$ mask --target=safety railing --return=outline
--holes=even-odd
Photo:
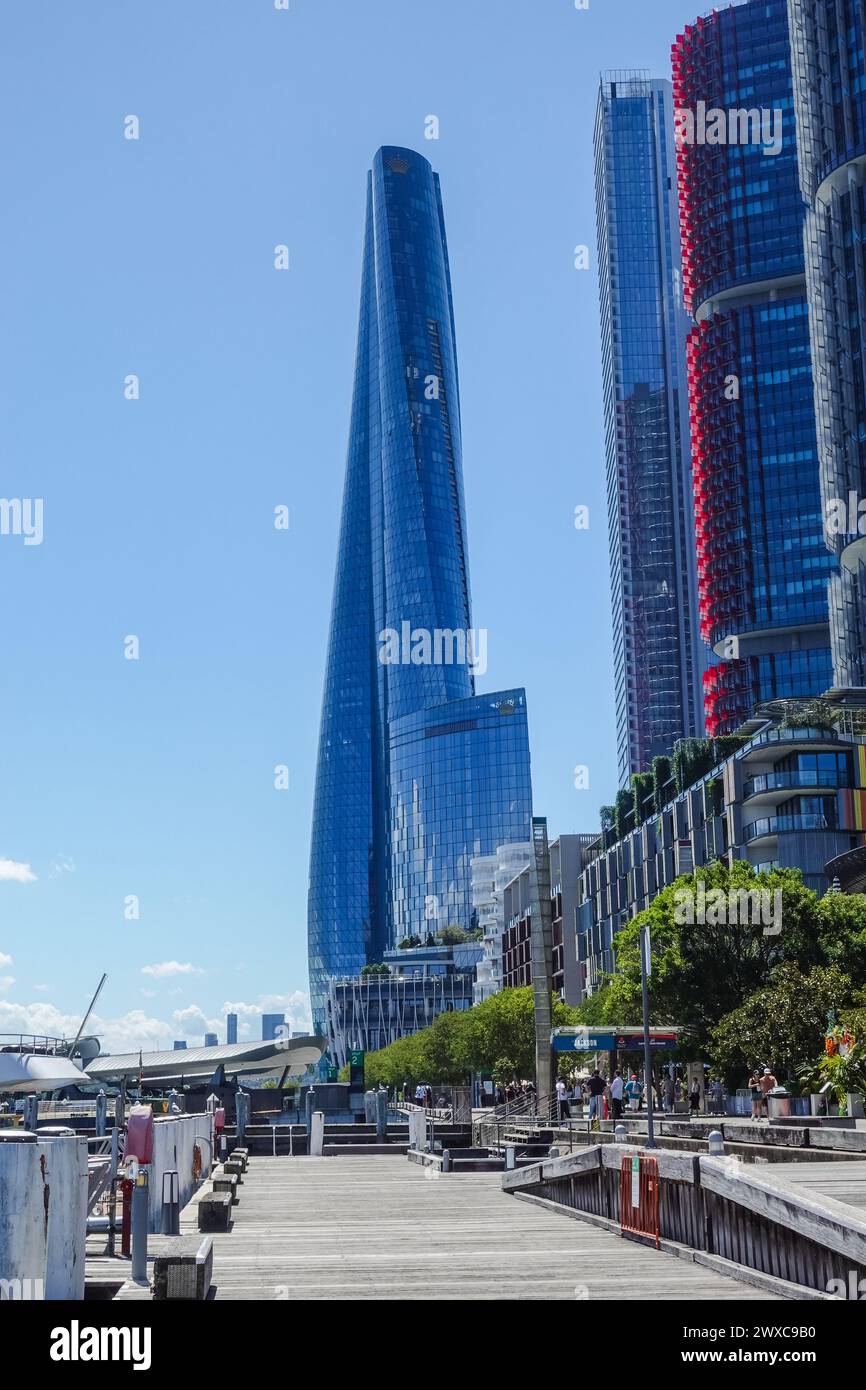
[[[653,1158],[640,1155],[624,1155],[621,1162],[620,1183],[620,1220],[622,1232],[652,1237],[660,1249],[659,1195],[660,1191],[658,1162]]]

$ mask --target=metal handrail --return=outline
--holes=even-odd
[[[59,1051],[64,1051],[68,1046],[67,1040],[53,1036],[28,1033],[5,1032],[0,1034],[0,1051],[12,1051],[23,1050],[54,1055]]]

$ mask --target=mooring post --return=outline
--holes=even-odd
[[[171,1236],[180,1234],[179,1176],[176,1170],[168,1170],[163,1173],[161,1228],[161,1234]]]
[[[105,1137],[107,1130],[107,1096],[101,1088],[97,1095],[96,1100],[95,1133],[96,1137]]]
[[[312,1112],[310,1135],[310,1156],[323,1157],[324,1133],[324,1113],[320,1111]]]
[[[132,1279],[137,1282],[147,1282],[148,1209],[149,1205],[148,1176],[146,1167],[140,1167],[133,1181],[131,1212],[131,1247]]]
[[[379,1090],[374,1093],[375,1099],[375,1110],[376,1140],[378,1144],[386,1142],[388,1097],[386,1091]]]

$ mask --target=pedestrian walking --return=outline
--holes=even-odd
[[[762,1101],[761,1078],[756,1067],[754,1068],[748,1082],[748,1088],[750,1093],[751,1103],[752,1119],[761,1119],[761,1105]]]
[[[768,1096],[769,1092],[777,1087],[779,1083],[769,1067],[764,1067],[760,1082],[762,1114],[766,1114],[768,1119]]]
[[[643,1088],[637,1077],[636,1073],[632,1073],[630,1078],[625,1087],[625,1092],[628,1099],[629,1109],[636,1112],[640,1107],[641,1098],[643,1093]]]
[[[587,1085],[589,1096],[589,1122],[599,1119],[603,1112],[603,1099],[606,1087],[605,1081],[597,1069],[589,1077]]]
[[[675,1082],[673,1077],[669,1072],[664,1081],[664,1107],[668,1114],[674,1114],[675,1086]]]
[[[612,1118],[615,1120],[621,1118],[623,1111],[623,1103],[624,1083],[622,1075],[620,1071],[616,1070],[610,1084],[610,1092],[612,1112]]]
[[[558,1103],[559,1115],[560,1120],[565,1119],[570,1119],[570,1109],[567,1096],[567,1089],[565,1083],[562,1078],[558,1078],[555,1086]]]
[[[696,1078],[691,1083],[689,1094],[689,1098],[690,1112],[693,1117],[697,1115],[699,1110],[701,1098],[701,1093],[700,1086]]]

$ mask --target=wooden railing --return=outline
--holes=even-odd
[[[660,1238],[805,1288],[826,1294],[866,1279],[866,1222],[853,1207],[774,1185],[771,1167],[757,1169],[734,1160],[658,1149],[651,1155],[658,1165],[658,1230]],[[555,1205],[594,1216],[622,1229],[622,1160],[641,1151],[633,1147],[607,1143],[503,1174],[503,1188],[507,1193],[541,1198]]]

